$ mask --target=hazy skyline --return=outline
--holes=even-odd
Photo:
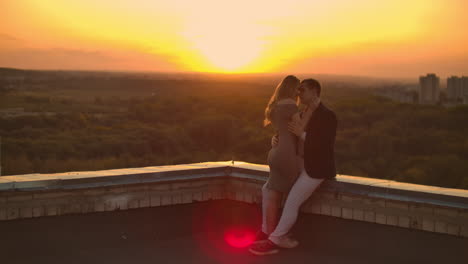
[[[390,77],[416,77],[432,71],[444,78],[450,75],[468,75],[468,31],[464,28],[468,23],[468,17],[464,14],[468,7],[468,3],[462,0],[404,1],[343,0],[317,1],[245,1],[174,0],[170,1],[131,0],[68,0],[51,0],[47,1],[29,0],[8,0],[0,2],[2,21],[0,28],[0,67],[10,67],[34,69],[61,69],[96,70],[235,72],[267,72],[314,73]]]

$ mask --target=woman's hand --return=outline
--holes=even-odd
[[[300,122],[301,120],[300,112],[295,113],[292,117],[292,121],[295,121]]]
[[[295,135],[299,137],[302,135],[309,120],[313,112],[313,109],[309,108],[307,108],[303,113],[301,118],[301,116],[299,112],[294,114],[292,117],[292,121],[288,123],[288,130]]]
[[[299,137],[301,136],[304,131],[305,125],[303,121],[302,120],[298,121],[292,120],[294,121],[289,122],[288,125],[288,130],[295,135]]]
[[[279,139],[277,134],[273,136],[271,141],[271,145],[273,149],[275,147],[278,145]]]

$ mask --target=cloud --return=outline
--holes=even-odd
[[[111,51],[91,50],[69,49],[37,49],[19,48],[21,49],[0,50],[0,67],[10,67],[32,69],[59,69],[82,70],[133,70],[156,71],[173,71],[177,70],[177,66],[170,57],[162,55],[156,55],[134,51]]]
[[[309,73],[324,73],[369,76],[407,78],[418,78],[419,75],[433,72],[445,78],[450,75],[468,75],[468,55],[463,47],[459,49],[441,49],[439,43],[428,43],[424,45],[420,43],[406,43],[405,45],[394,43],[365,43],[339,52],[320,55],[315,56],[311,55],[287,62],[285,68],[292,72]]]
[[[17,48],[24,47],[25,43],[24,41],[14,36],[8,34],[2,33],[0,33],[0,49],[4,50],[7,49],[13,49]]]
[[[2,33],[0,33],[0,41],[19,41],[21,40],[17,38],[8,34]]]

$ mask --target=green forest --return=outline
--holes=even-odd
[[[255,82],[251,81],[222,79],[184,80],[166,80],[92,77],[79,79],[43,81],[20,89],[0,84],[0,123],[2,175],[109,169],[213,161],[233,160],[265,164],[273,131],[271,127],[263,128],[263,112],[278,79]],[[338,119],[338,129],[335,149],[338,174],[353,175],[429,185],[468,189],[468,106],[450,107],[402,104],[374,96],[372,91],[374,87],[328,81],[323,83],[323,102],[336,112]]]

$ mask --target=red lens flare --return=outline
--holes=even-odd
[[[244,229],[233,229],[226,231],[224,237],[225,242],[229,245],[236,248],[242,248],[246,247],[250,245],[254,242],[255,236],[254,232],[252,230]]]

